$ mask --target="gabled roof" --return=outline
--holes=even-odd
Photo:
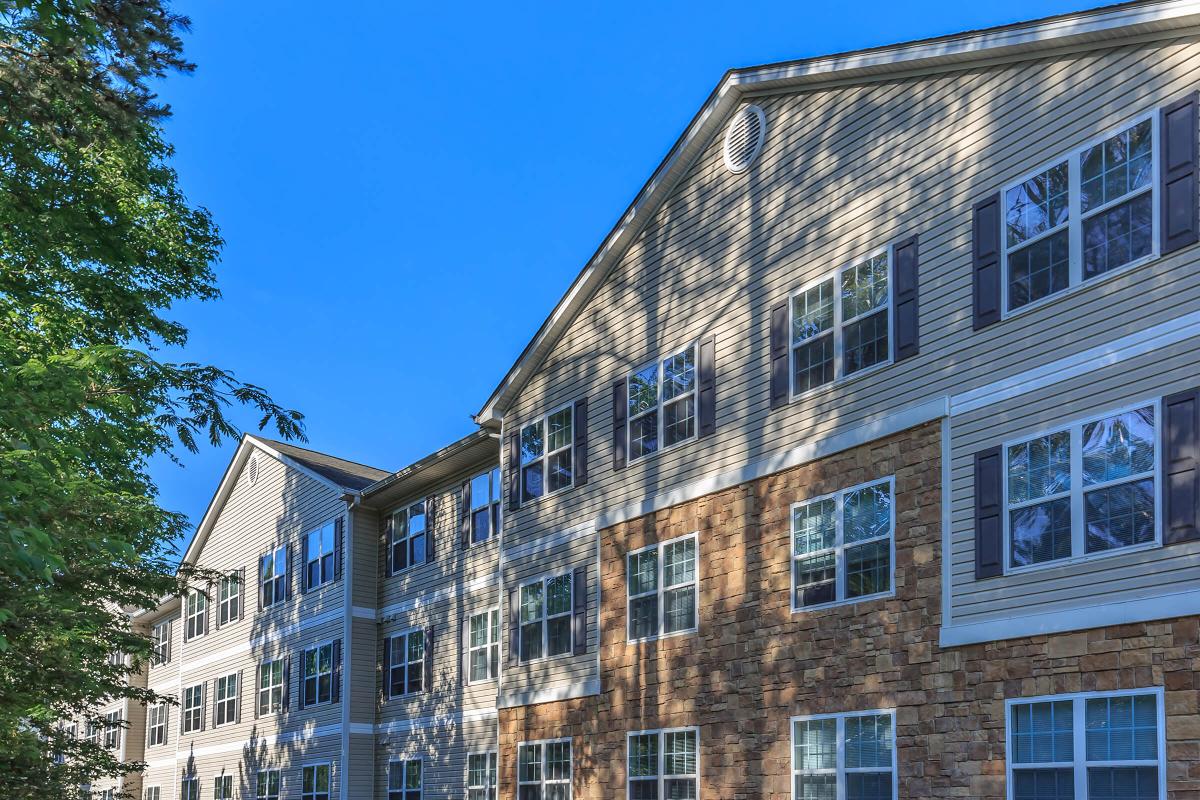
[[[271,448],[301,464],[345,489],[358,491],[390,474],[388,471],[346,460],[327,454],[300,447],[276,440],[250,437],[268,444]]]
[[[992,63],[1044,55],[1051,51],[1110,46],[1117,40],[1137,36],[1161,35],[1200,26],[1200,0],[1138,0],[1084,11],[939,37],[807,59],[728,70],[691,122],[561,299],[476,416],[479,425],[498,426],[510,402],[523,387],[681,179],[747,95],[804,90],[961,68],[980,62]]]

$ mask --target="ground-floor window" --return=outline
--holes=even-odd
[[[420,759],[393,760],[389,764],[389,781],[388,800],[421,800],[422,794],[422,763]]]
[[[222,775],[214,777],[214,800],[233,800],[234,796],[233,791],[233,779],[232,775]]]
[[[467,779],[468,795],[468,800],[496,800],[498,779],[497,774],[497,753],[493,752],[469,754],[468,759],[468,775]]]
[[[628,800],[693,800],[699,797],[698,766],[698,728],[629,733],[627,741],[628,783]]]
[[[161,787],[157,786],[149,786],[144,789],[143,796],[143,800],[161,800]]]
[[[571,800],[572,755],[570,738],[558,740],[521,743],[518,748],[518,800]]]
[[[303,766],[301,800],[330,800],[330,765],[326,764]]]
[[[894,714],[888,710],[796,717],[792,721],[794,800],[896,800],[896,791]]]
[[[1165,800],[1163,697],[1161,689],[1118,692],[1052,696],[1008,701],[1007,708],[1009,791],[1010,800],[1058,800],[1078,798],[1092,800]]]
[[[187,778],[182,780],[180,796],[181,800],[199,800],[200,795],[199,790],[199,778]]]
[[[256,776],[256,800],[280,800],[281,795],[280,774],[280,770],[264,770],[258,772]]]

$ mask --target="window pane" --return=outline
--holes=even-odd
[[[1084,150],[1080,157],[1081,175],[1081,210],[1085,212],[1110,202],[1125,194],[1149,185],[1152,171],[1151,134],[1151,120],[1145,120],[1100,144]]]
[[[685,350],[664,360],[663,365],[663,389],[662,393],[663,401],[678,397],[691,391],[694,387],[695,375],[694,348],[690,347]]]
[[[847,321],[886,305],[888,296],[888,259],[886,254],[881,254],[844,270],[841,277],[842,319]]]
[[[891,529],[891,500],[889,484],[885,482],[848,492],[844,497],[843,537],[847,544],[889,534]]]
[[[688,586],[684,588],[666,590],[663,597],[664,611],[664,633],[671,633],[696,627],[695,612],[695,586]]]
[[[673,778],[664,781],[664,796],[665,800],[693,800],[698,797],[696,785],[696,779],[687,779]]]
[[[1070,499],[1060,498],[1049,502],[1010,511],[1011,551],[1011,562],[1015,567],[1071,557],[1071,545]]]
[[[545,745],[546,751],[546,780],[570,780],[570,769],[571,747],[569,742],[553,742]]]
[[[628,384],[628,396],[629,416],[632,417],[656,407],[658,403],[658,364],[651,364],[630,376]]]
[[[832,552],[824,554],[797,559],[795,563],[796,608],[836,601],[836,555]]]
[[[541,745],[531,745],[520,748],[518,767],[518,778],[519,782],[541,781]]]
[[[542,463],[539,461],[522,467],[522,497],[523,501],[531,500],[543,495],[545,491],[543,483]]]
[[[794,348],[792,353],[793,391],[799,393],[833,381],[834,376],[833,345],[833,335],[829,334],[803,343]]]
[[[793,524],[795,553],[799,555],[831,548],[836,544],[836,501],[831,498],[796,507],[793,513]]]
[[[542,423],[540,420],[523,428],[521,432],[521,463],[526,464],[541,457],[544,451],[544,444]]]
[[[663,446],[670,446],[690,438],[694,435],[695,411],[695,399],[694,394],[680,400],[665,405],[663,409]]]
[[[837,720],[832,718],[824,719],[798,721],[794,723],[794,762],[796,770],[836,769],[837,743]]]
[[[568,653],[572,650],[572,620],[569,615],[548,620],[546,624],[548,631],[548,642],[547,655],[551,657]]]
[[[888,341],[889,315],[887,309],[851,323],[845,326],[843,335],[844,353],[843,369],[846,375],[886,361],[890,356]]]
[[[1157,758],[1157,715],[1156,698],[1152,695],[1142,695],[1091,699],[1087,700],[1085,713],[1087,757],[1089,761],[1109,761],[1152,760]]]
[[[486,507],[472,512],[472,539],[475,543],[486,541],[491,535],[491,510]]]
[[[1072,769],[1022,769],[1013,771],[1013,800],[1074,800],[1074,778]]]
[[[547,462],[547,488],[548,492],[554,492],[572,485],[573,478],[572,461],[572,448],[567,448],[548,457]]]
[[[1152,478],[1085,493],[1086,529],[1086,552],[1091,553],[1150,542],[1154,540],[1154,486]]]
[[[411,789],[421,789],[421,771],[422,765],[419,760],[411,760],[407,762],[406,775],[406,788]]]
[[[666,544],[663,548],[663,582],[665,588],[694,581],[696,576],[695,570],[696,564],[696,541],[690,538]]]
[[[541,581],[521,586],[521,597],[520,618],[522,622],[530,622],[541,618],[543,605],[543,585]]]
[[[629,786],[629,796],[630,800],[659,800],[657,777],[648,779],[631,779]]]
[[[485,473],[472,479],[470,485],[471,508],[476,509],[485,508],[489,503],[491,499],[490,473]]]
[[[655,548],[629,555],[628,591],[631,596],[655,590],[657,586],[658,568],[657,552]]]
[[[469,644],[472,648],[484,646],[488,643],[489,630],[488,621],[488,615],[485,613],[472,616],[470,619]]]
[[[1008,501],[1010,505],[1018,504],[1064,492],[1070,490],[1070,432],[1062,431],[1013,446],[1008,448]]]
[[[409,537],[425,531],[426,522],[425,513],[425,506],[424,502],[419,502],[409,507],[408,512],[408,523],[407,528]]]
[[[655,733],[629,737],[628,747],[629,777],[634,778],[658,775],[658,737]]]
[[[664,732],[664,775],[691,775],[697,773],[697,739],[695,731]]]
[[[656,410],[630,422],[630,458],[635,459],[658,450],[658,414]]]
[[[1085,279],[1094,277],[1150,254],[1152,247],[1153,212],[1152,193],[1146,192],[1131,200],[1111,208],[1083,221],[1083,275]]]
[[[851,773],[846,776],[847,792],[847,800],[892,800],[892,772],[873,772]]]
[[[792,343],[797,344],[817,336],[822,333],[832,330],[834,322],[834,284],[831,278],[801,293],[792,298]]]
[[[880,767],[891,767],[892,750],[891,717],[885,714],[868,716],[848,717],[844,721],[845,737],[845,766],[849,768]]]
[[[1156,767],[1125,767],[1107,768],[1089,767],[1088,772],[1088,800],[1158,800],[1158,771]]]
[[[795,800],[836,800],[836,776],[831,774],[823,774],[819,775],[797,775],[795,781]]]
[[[550,579],[547,584],[547,615],[569,613],[572,609],[572,581],[570,575],[563,575]]]
[[[1005,195],[1005,205],[1007,240],[1008,246],[1012,247],[1066,222],[1068,218],[1068,167],[1065,161],[1046,171],[1030,178],[1020,185],[1008,190]]]
[[[521,658],[527,660],[541,658],[543,654],[542,644],[543,640],[543,633],[542,622],[523,625],[521,629]]]
[[[548,443],[547,452],[552,452],[569,446],[573,443],[572,422],[572,409],[568,407],[550,415],[548,419]]]
[[[1034,243],[1008,253],[1008,308],[1015,309],[1065,289],[1069,283],[1069,235],[1066,228]]]
[[[634,639],[657,635],[658,631],[658,595],[648,595],[631,601],[629,610],[630,618],[630,637]]]
[[[867,544],[846,548],[846,592],[848,598],[862,597],[889,591],[891,587],[890,581],[891,569],[889,540],[878,540]]]
[[[1154,467],[1154,448],[1155,434],[1154,411],[1151,406],[1086,424],[1082,436],[1083,480],[1085,485],[1110,481],[1152,471]]]
[[[1012,762],[1021,764],[1040,763],[1069,762],[1073,760],[1073,729],[1072,700],[1014,705],[1012,709]]]

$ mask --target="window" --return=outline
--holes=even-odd
[[[418,758],[409,760],[393,761],[389,762],[388,791],[388,800],[421,800],[422,794],[422,762]]]
[[[260,563],[261,589],[261,603],[263,608],[268,608],[286,599],[287,581],[287,546],[281,546],[262,556]]]
[[[312,589],[334,580],[335,523],[331,521],[321,527],[305,534],[305,585],[307,589]]]
[[[542,579],[520,586],[520,661],[528,661],[567,654],[572,650],[572,577],[569,573],[561,576]]]
[[[396,512],[392,515],[391,552],[391,569],[394,574],[426,561],[426,502],[422,500]]]
[[[473,683],[496,679],[499,674],[499,643],[500,625],[498,608],[470,616],[468,624],[468,646],[469,682]]]
[[[518,746],[518,800],[570,800],[572,794],[571,785],[572,770],[571,755],[571,740],[563,740],[523,743]]]
[[[467,800],[496,800],[498,783],[497,768],[497,752],[469,754],[468,759]]]
[[[145,788],[143,795],[143,800],[161,800],[161,787],[157,786],[150,786]]]
[[[303,767],[302,778],[302,791],[301,796],[302,800],[330,800],[330,766],[326,764]]]
[[[172,620],[165,620],[154,625],[152,631],[152,656],[151,663],[156,666],[169,663],[171,659],[171,644]]]
[[[165,745],[167,738],[168,712],[169,706],[163,702],[152,706],[148,709],[147,732],[147,746]]]
[[[62,725],[61,730],[63,738],[73,741],[77,738],[77,727],[75,723],[71,723]],[[60,750],[54,753],[53,758],[53,762],[60,765],[66,763],[67,758],[66,754]]]
[[[196,590],[191,590],[186,597],[186,620],[185,639],[189,640],[203,636],[207,631],[207,598],[205,594]]]
[[[627,377],[629,461],[634,460],[692,438],[695,434],[696,398],[696,345],[691,345],[677,353],[640,369]]]
[[[103,790],[99,793],[99,800],[114,800],[114,790],[110,788]]]
[[[1006,309],[1012,312],[1105,273],[1153,255],[1155,248],[1155,119],[1148,116],[1119,132],[1082,149],[1003,190],[1003,205],[1005,217]]]
[[[697,536],[693,534],[662,543],[631,553],[627,555],[628,633],[631,641],[697,630]]]
[[[521,483],[521,501],[526,502],[570,487],[573,482],[573,407],[569,405],[548,414],[543,418],[522,427],[520,437]]]
[[[847,800],[894,800],[897,796],[894,719],[892,712],[866,712],[793,718],[792,725],[794,799],[799,800],[832,800],[836,798]]]
[[[661,798],[699,798],[698,769],[698,728],[676,730],[655,731],[629,734],[627,741],[628,771],[628,800],[657,800]]]
[[[214,727],[237,722],[238,718],[239,694],[239,686],[238,673],[233,673],[216,679],[214,715]]]
[[[109,712],[105,717],[104,738],[104,744],[105,748],[112,750],[118,749],[120,742],[120,736],[122,716],[120,711]]]
[[[184,734],[201,730],[203,725],[204,689],[203,683],[193,686],[183,688],[182,720],[182,730]]]
[[[233,800],[233,779],[231,775],[222,775],[214,777],[214,800]]]
[[[500,528],[500,504],[502,488],[499,468],[497,467],[472,479],[470,483],[471,513],[471,543],[483,542],[499,534]]]
[[[87,721],[85,728],[85,741],[94,746],[99,746],[100,742],[100,726],[92,721]]]
[[[241,599],[241,575],[239,571],[221,579],[219,589],[218,627],[240,619]]]
[[[1143,545],[1152,545],[1158,541],[1156,474],[1158,467],[1154,404],[1080,423],[1006,446],[1006,491],[1009,567],[1018,568],[1058,561],[1076,556],[1091,556]]]
[[[284,674],[284,662],[281,658],[271,661],[265,661],[258,666],[258,715],[262,716],[281,711],[283,706]]]
[[[893,512],[893,480],[890,478],[794,505],[792,509],[793,559],[793,611],[842,602],[850,602],[889,594],[892,590],[894,517]]]
[[[393,636],[388,641],[390,654],[389,696],[394,697],[422,691],[423,685],[424,663],[424,630],[417,629]]]
[[[304,651],[303,666],[303,705],[308,706],[332,701],[333,665],[333,643],[327,643]]]
[[[200,800],[199,783],[198,778],[184,778],[181,783],[181,791],[180,796],[181,800]]]
[[[280,770],[265,770],[257,772],[255,785],[256,787],[256,800],[280,800],[281,796],[281,789]]]
[[[1087,798],[1091,800],[1161,800],[1165,799],[1164,738],[1162,689],[1095,695],[1064,695],[1008,702],[1008,783],[1010,800],[1057,800],[1061,798]]]

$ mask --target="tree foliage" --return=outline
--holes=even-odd
[[[188,332],[168,316],[173,302],[218,298],[213,269],[223,242],[208,211],[190,204],[180,190],[162,125],[169,113],[151,88],[170,73],[190,72],[180,37],[188,23],[159,0],[0,0],[0,793],[10,798],[78,797],[78,787],[139,766],[119,763],[116,754],[64,735],[59,721],[80,714],[98,723],[99,706],[122,696],[141,703],[157,700],[150,691],[129,687],[126,673],[140,671],[150,655],[150,642],[129,620],[129,610],[154,606],[190,576],[187,564],[177,576],[171,543],[185,532],[187,520],[160,507],[147,466],[152,457],[238,435],[228,412],[241,405],[257,411],[260,428],[272,425],[285,438],[303,437],[301,415],[276,404],[264,390],[212,365],[168,362],[161,353],[185,346]],[[112,652],[128,654],[125,664],[109,663]],[[56,752],[69,756],[60,765],[46,755]]]

